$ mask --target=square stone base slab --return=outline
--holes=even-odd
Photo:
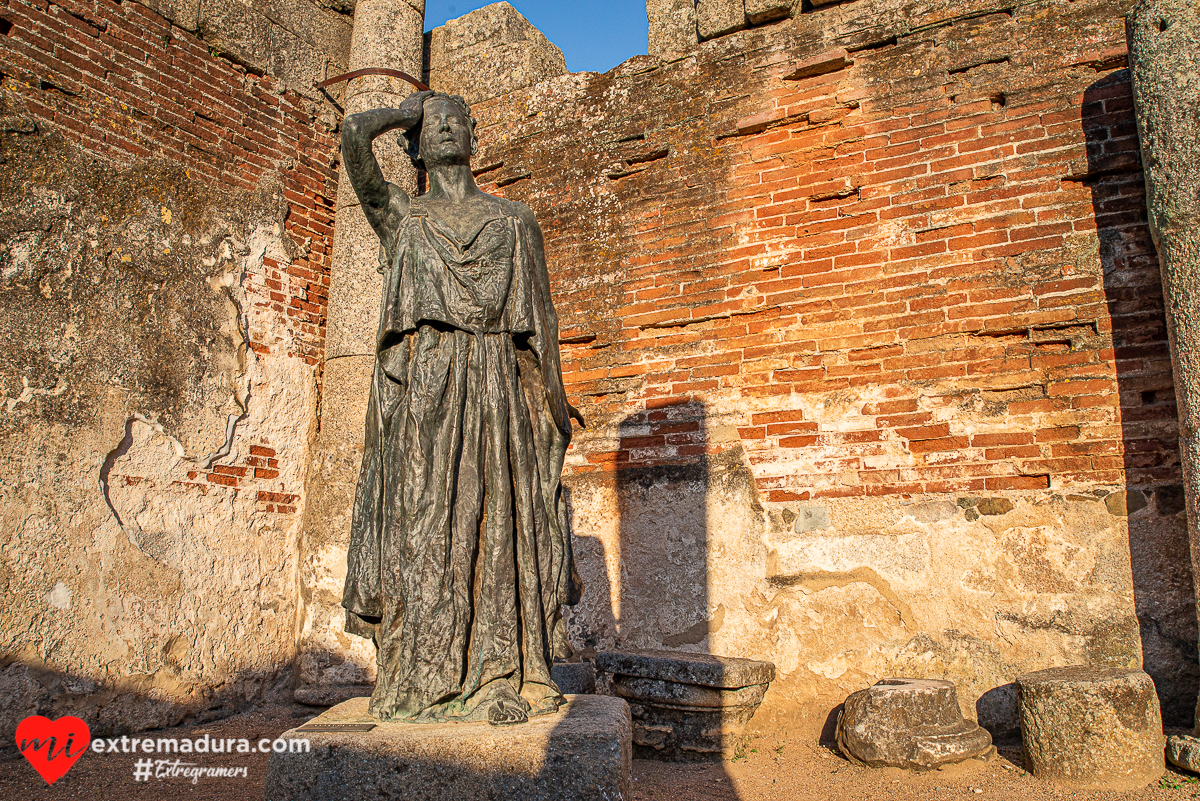
[[[568,704],[555,714],[535,717],[525,724],[498,726],[481,723],[412,724],[379,722],[368,715],[368,698],[356,698],[337,705],[305,725],[376,724],[371,731],[284,732],[282,739],[308,739],[310,753],[271,753],[264,801],[375,801],[380,798],[413,801],[483,801],[517,799],[533,801],[630,801],[631,717],[626,701],[609,696],[567,695]]]

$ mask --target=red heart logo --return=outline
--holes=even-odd
[[[77,717],[66,716],[54,721],[42,716],[29,716],[18,725],[16,732],[16,743],[19,750],[44,779],[51,785],[65,774],[88,748],[90,744],[90,730],[86,723]]]

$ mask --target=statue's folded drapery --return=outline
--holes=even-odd
[[[365,450],[355,501],[344,598],[348,631],[376,639],[379,671],[370,711],[380,718],[395,720],[477,719],[487,699],[515,691],[535,714],[555,708],[561,699],[549,673],[552,660],[569,654],[560,608],[578,594],[559,475],[571,430],[559,359],[557,321],[551,302],[540,233],[530,211],[520,204],[495,198],[494,212],[466,235],[430,217],[416,197],[388,255],[376,360],[367,416]]]

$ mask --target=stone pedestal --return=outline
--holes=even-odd
[[[854,763],[870,767],[895,767],[917,770],[927,770],[991,753],[991,735],[976,723],[964,718],[959,707],[955,685],[950,681],[926,679],[889,678],[849,696],[839,717],[836,736],[839,749]]]
[[[1038,778],[1072,787],[1130,790],[1146,786],[1164,774],[1164,741],[1158,700],[1152,680],[1143,671],[1079,666],[1036,671],[1016,679],[1026,769]]]
[[[598,668],[612,675],[613,690],[631,703],[634,751],[639,758],[679,761],[719,758],[733,749],[736,739],[759,706],[775,673],[774,665],[767,662],[711,655],[652,651],[602,652],[597,659]]]
[[[285,739],[308,739],[309,753],[272,753],[269,762],[265,801],[369,801],[387,797],[409,801],[473,801],[487,799],[521,799],[527,801],[629,801],[633,797],[630,790],[631,726],[628,705],[619,699],[599,696],[568,696],[568,705],[554,715],[535,717],[525,724],[498,727],[483,723],[437,724],[382,723],[368,716],[368,698],[357,698],[334,707],[307,724],[280,735]],[[352,727],[373,725],[369,731],[346,731]]]

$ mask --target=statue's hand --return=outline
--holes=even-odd
[[[432,90],[425,90],[416,92],[408,96],[401,104],[398,109],[401,114],[404,121],[403,127],[406,130],[417,124],[423,116],[423,107],[424,101],[434,93]]]

